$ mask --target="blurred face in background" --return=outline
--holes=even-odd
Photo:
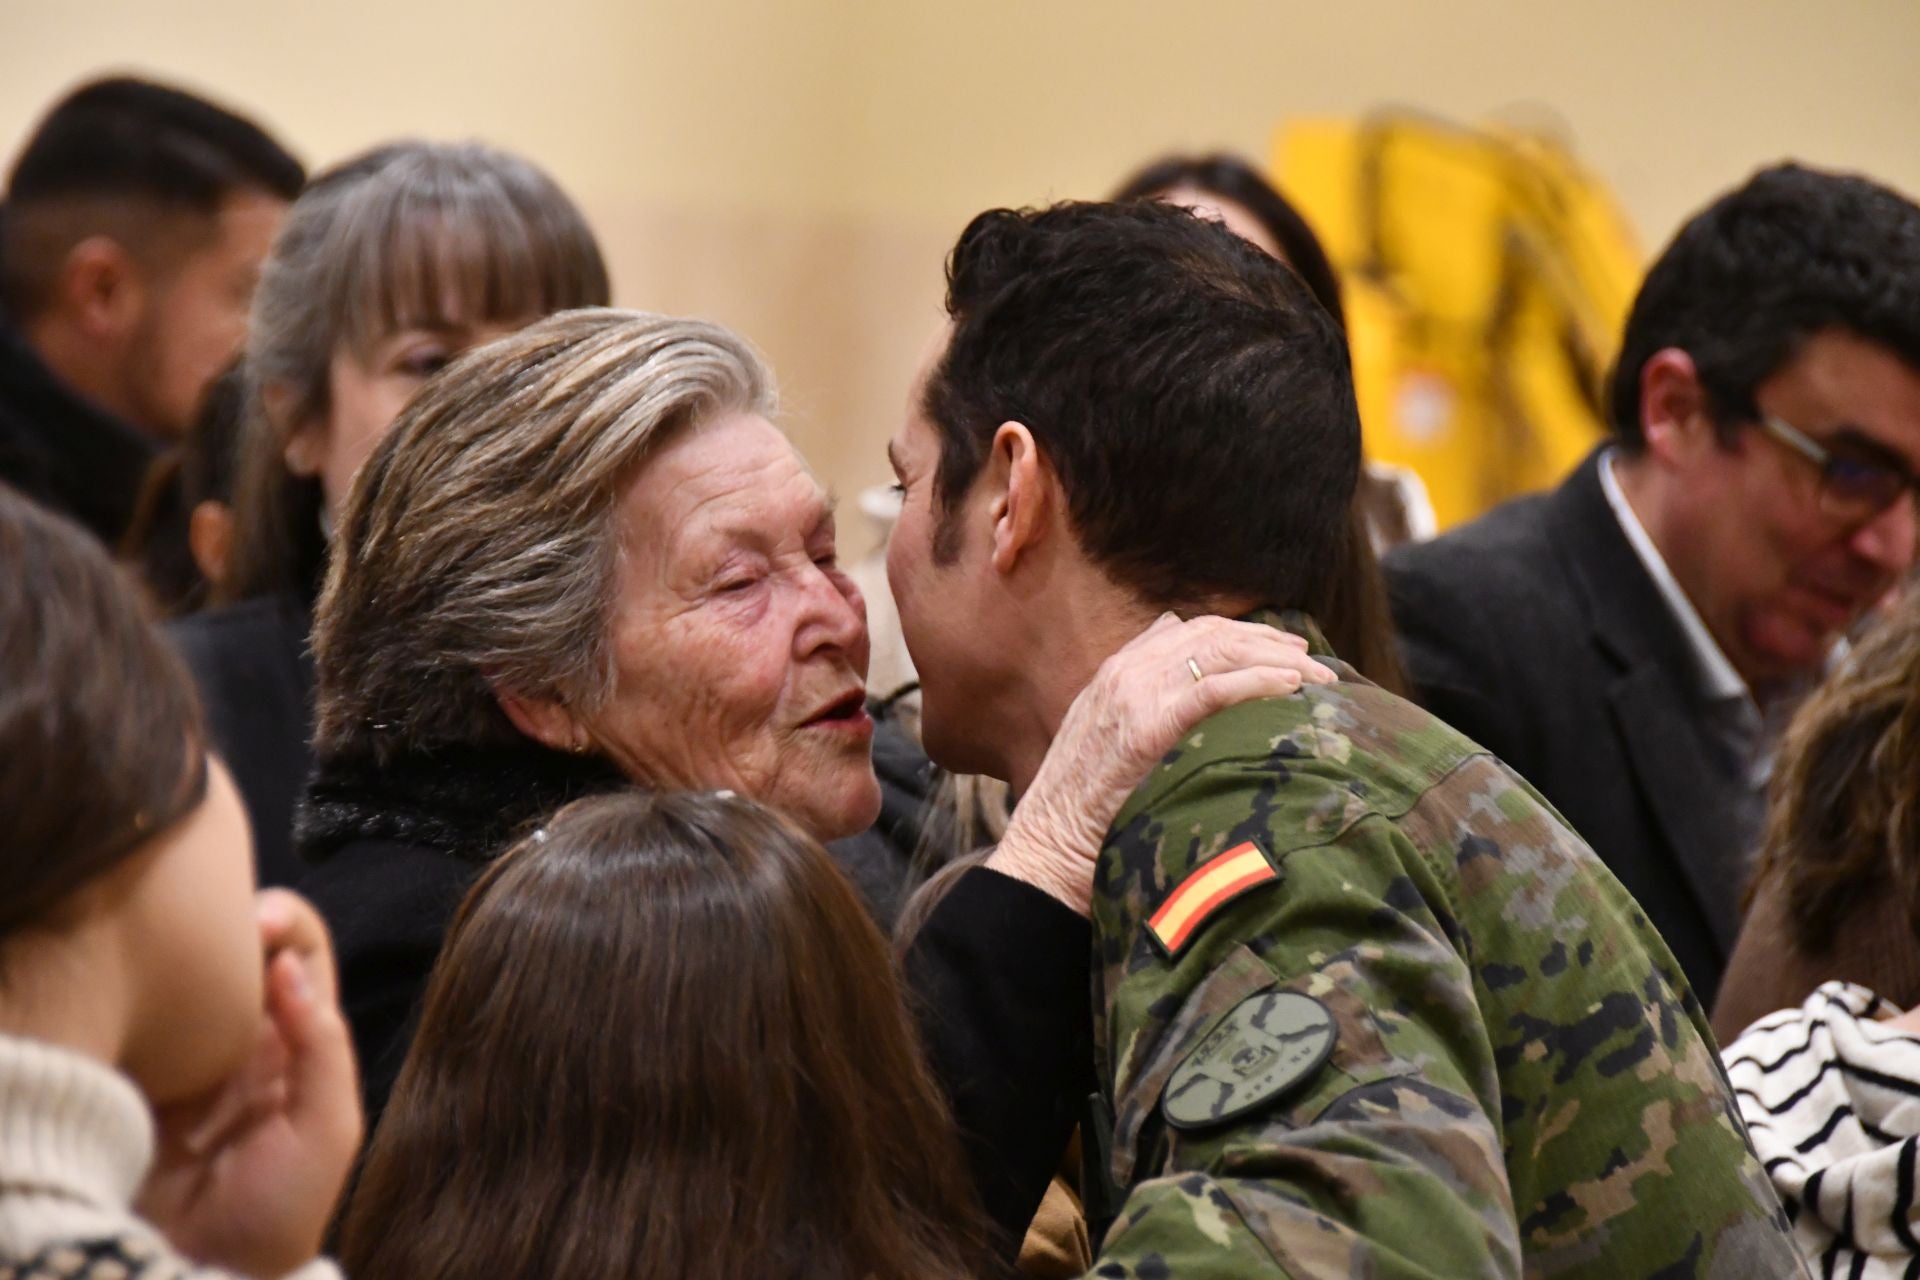
[[[337,516],[345,501],[354,475],[424,381],[468,349],[519,330],[539,318],[531,315],[504,321],[471,322],[455,318],[427,322],[385,334],[369,344],[364,356],[345,346],[334,351],[328,373],[328,409],[323,420],[304,425],[294,432],[286,444],[286,463],[294,474],[319,478],[329,516]]]
[[[1915,563],[1916,503],[1910,491],[1880,510],[1838,514],[1822,491],[1821,467],[1756,424],[1746,424],[1728,445],[1712,438],[1710,426],[1698,426],[1691,445],[1672,451],[1681,494],[1663,554],[1726,656],[1750,685],[1763,688],[1816,673],[1840,637],[1899,582]],[[1808,338],[1796,355],[1755,389],[1757,407],[1831,451],[1880,463],[1911,475],[1920,464],[1920,373],[1884,347],[1836,330]]]
[[[138,423],[174,440],[186,435],[213,383],[239,353],[245,339],[250,302],[272,240],[290,206],[283,200],[262,193],[242,192],[229,196],[212,222],[211,234],[166,268],[155,272],[132,342],[129,359],[130,389]]]
[[[206,798],[174,827],[157,835],[100,886],[115,904],[114,925],[146,977],[119,1064],[157,1106],[196,1098],[231,1076],[255,1051],[262,1026],[264,959],[254,904],[253,850],[247,818],[229,773],[217,759],[209,761]]]

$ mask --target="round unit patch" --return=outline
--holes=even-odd
[[[1327,1062],[1338,1036],[1332,1012],[1319,1000],[1296,991],[1267,991],[1246,998],[1188,1054],[1171,1076],[1161,1106],[1168,1124],[1180,1129],[1199,1129],[1224,1123],[1258,1108],[1312,1077]]]

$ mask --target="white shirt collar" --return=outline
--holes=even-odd
[[[1724,654],[1630,505],[1614,473],[1614,451],[1610,448],[1600,459],[1600,481],[1607,500],[1621,528],[1684,633],[1697,662],[1705,693],[1714,701],[1740,699],[1753,706],[1752,691]]]

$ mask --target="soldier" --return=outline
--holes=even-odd
[[[1746,1138],[1697,1000],[1638,906],[1545,802],[1503,764],[1429,715],[1326,659],[1343,677],[1290,698],[1249,703],[1209,719],[1135,793],[1110,831],[1088,883],[1059,891],[1093,916],[1099,1119],[1088,1131],[1094,1166],[1123,1198],[1094,1276],[1783,1276],[1801,1273],[1783,1215]],[[1260,617],[1326,649],[1308,617],[1282,610],[1315,596],[1338,550],[1358,466],[1358,429],[1345,351],[1334,327],[1291,274],[1221,228],[1162,205],[1065,205],[1035,213],[984,213],[963,234],[949,264],[948,327],[927,356],[905,425],[888,449],[905,496],[888,563],[905,635],[923,680],[926,745],[949,768],[1004,777],[1024,792],[1073,693],[1160,610]],[[1167,680],[1234,680],[1203,650],[1164,673]]]

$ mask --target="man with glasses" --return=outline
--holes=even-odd
[[[1389,587],[1411,674],[1427,706],[1512,765],[1550,798],[1625,883],[1678,957],[1699,997],[1710,1004],[1739,926],[1739,906],[1777,735],[1801,698],[1843,652],[1846,634],[1903,579],[1915,560],[1915,469],[1920,466],[1920,206],[1866,179],[1783,165],[1763,171],[1689,221],[1649,271],[1628,321],[1610,392],[1612,437],[1554,493],[1518,500],[1438,540],[1388,557]]]

